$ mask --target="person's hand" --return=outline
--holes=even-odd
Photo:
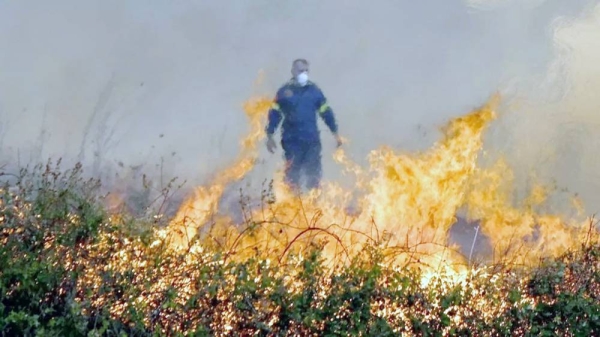
[[[341,147],[343,143],[341,137],[337,134],[334,135],[336,141],[336,145],[338,148]]]
[[[271,136],[269,136],[266,144],[267,148],[270,153],[274,153],[275,150],[277,146],[274,140]]]

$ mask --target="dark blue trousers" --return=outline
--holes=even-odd
[[[321,144],[319,140],[308,141],[296,140],[292,141],[288,140],[282,140],[282,146],[286,163],[285,174],[285,181],[293,190],[298,191],[301,186],[301,178],[305,178],[306,188],[311,189],[319,188],[322,175],[321,152]]]

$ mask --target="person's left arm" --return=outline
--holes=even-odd
[[[327,99],[320,88],[316,88],[317,104],[319,116],[321,117],[327,126],[334,135],[337,135],[338,131],[338,127],[335,115],[332,109],[329,105]]]

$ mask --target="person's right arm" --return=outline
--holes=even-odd
[[[268,122],[265,130],[268,137],[272,137],[281,122],[283,118],[283,113],[281,109],[280,103],[281,99],[281,89],[279,89],[276,94],[268,113]]]
[[[270,108],[268,114],[268,120],[267,125],[265,129],[267,136],[267,147],[269,152],[273,153],[276,146],[273,136],[283,118],[283,113],[279,104],[280,100],[280,94],[281,90],[279,90],[276,95]]]

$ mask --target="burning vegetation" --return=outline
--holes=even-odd
[[[545,335],[588,336],[600,334],[600,248],[594,219],[572,219],[536,211],[548,193],[539,185],[520,205],[512,202],[510,170],[502,161],[488,168],[478,166],[484,131],[496,117],[497,96],[485,106],[448,123],[443,138],[428,151],[417,154],[400,154],[389,148],[372,151],[367,169],[353,163],[340,148],[334,157],[357,182],[351,191],[328,182],[321,190],[302,197],[292,195],[278,178],[264,190],[258,203],[241,196],[241,222],[217,210],[226,187],[252,171],[263,135],[264,119],[271,100],[264,98],[253,99],[243,106],[252,126],[237,160],[208,185],[198,188],[166,225],[160,225],[161,214],[145,217],[108,213],[104,207],[97,180],[83,180],[80,166],[64,171],[49,164],[22,171],[0,190],[0,250],[2,298],[0,304],[0,331],[5,335],[87,335],[91,336],[208,335],[343,335],[490,336]],[[448,241],[459,212],[490,240],[489,252],[479,264]]]

